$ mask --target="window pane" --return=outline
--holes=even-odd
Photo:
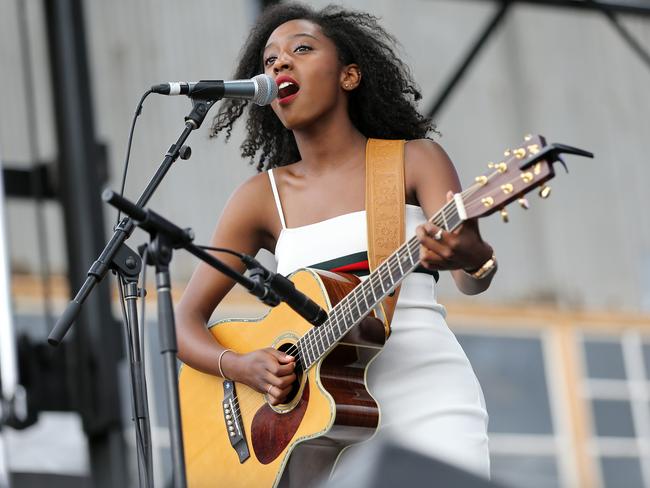
[[[553,434],[548,392],[544,368],[542,346],[540,338],[500,337],[459,334],[458,338],[470,360],[483,388],[490,417],[489,432],[500,433]]]
[[[636,436],[632,417],[630,402],[622,400],[594,400],[592,404],[595,427],[597,436],[632,437]]]
[[[607,457],[601,459],[601,464],[603,475],[604,488],[618,488],[622,487],[629,488],[644,488],[642,477],[640,463],[638,458],[619,458]]]
[[[620,342],[609,341],[591,340],[586,339],[584,343],[585,356],[588,374],[589,378],[608,379],[626,379],[622,347]]]
[[[491,455],[491,467],[492,477],[495,482],[504,484],[515,487],[538,488],[560,488],[560,484],[557,466],[554,458],[547,456],[535,456]]]
[[[650,345],[649,343],[645,343],[644,345],[643,343],[643,354],[645,366],[645,370],[646,378],[649,382],[650,380]]]

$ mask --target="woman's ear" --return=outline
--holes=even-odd
[[[341,86],[344,91],[351,91],[355,89],[359,86],[361,80],[362,74],[360,69],[357,64],[351,64],[345,66],[342,71],[341,76]]]

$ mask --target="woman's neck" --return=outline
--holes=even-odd
[[[355,162],[360,153],[365,154],[366,137],[355,128],[346,113],[346,117],[331,121],[324,121],[305,130],[294,130],[294,135],[301,157],[301,166],[304,171],[311,174],[317,174]]]

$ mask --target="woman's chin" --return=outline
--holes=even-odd
[[[293,131],[298,130],[304,129],[306,127],[310,125],[310,121],[303,118],[291,117],[284,117],[279,119],[286,129]]]

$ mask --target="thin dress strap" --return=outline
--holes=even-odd
[[[274,197],[278,213],[281,223],[283,229],[286,229],[286,225],[285,221],[282,207],[275,181],[273,174],[272,169],[269,169],[268,172],[269,177]]]

